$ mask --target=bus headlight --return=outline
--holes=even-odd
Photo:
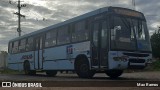
[[[123,56],[120,57],[113,57],[113,60],[116,61],[121,61],[125,62],[129,60],[127,58],[129,57]]]

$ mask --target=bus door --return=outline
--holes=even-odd
[[[35,42],[34,42],[36,46],[35,47],[36,51],[35,49],[35,69],[43,69],[43,37],[41,36],[36,38],[35,37]]]
[[[107,21],[100,20],[102,21],[97,21],[93,22],[92,27],[93,27],[92,31],[93,29],[92,34],[92,45],[91,43],[92,51],[92,56],[91,65],[93,69],[106,69],[108,64],[107,65],[108,61],[107,62],[108,58],[108,46],[107,48],[108,44],[108,38],[107,40],[108,36],[108,31],[110,30],[107,30]]]

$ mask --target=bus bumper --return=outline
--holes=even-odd
[[[119,51],[110,51],[109,54],[108,60],[109,60],[108,64],[109,68],[107,69],[117,69],[121,70],[128,69],[144,69],[147,65],[148,60],[151,60],[152,56],[149,52],[148,56],[143,57],[133,56],[125,55],[122,53],[132,53],[134,52]]]

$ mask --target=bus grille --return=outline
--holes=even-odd
[[[145,63],[145,59],[129,59],[129,62],[134,63]]]
[[[148,54],[136,53],[123,53],[124,55],[136,57],[148,57],[150,55]]]

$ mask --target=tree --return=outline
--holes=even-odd
[[[1,54],[6,55],[8,54],[7,51],[0,51]]]
[[[151,41],[152,49],[152,53],[155,58],[160,58],[160,26],[157,32],[155,30],[155,32],[151,37]]]

